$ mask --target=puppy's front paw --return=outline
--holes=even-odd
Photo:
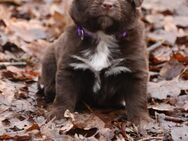
[[[145,135],[147,135],[147,132],[151,130],[154,130],[156,128],[157,130],[158,126],[153,119],[148,116],[149,115],[143,115],[145,116],[140,116],[140,117],[135,120],[137,120],[136,124],[138,128],[138,132],[144,136]]]
[[[62,107],[53,107],[52,109],[51,107],[49,111],[46,115],[47,119],[50,120],[55,118],[55,120],[59,120],[63,118],[64,118],[64,113],[66,109]]]
[[[152,126],[154,122],[155,121],[148,116],[147,118],[143,117],[145,118],[141,118],[139,123],[138,126],[140,130],[146,130],[152,127]]]
[[[137,117],[132,118],[131,120],[138,128],[138,130],[142,132],[145,131],[153,126],[154,122],[152,118],[150,118],[148,114],[144,114],[140,115]]]

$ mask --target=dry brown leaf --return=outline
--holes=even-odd
[[[148,108],[150,108],[158,112],[163,113],[173,113],[173,112],[175,108],[175,107],[168,104],[162,103],[161,103],[157,105],[153,105]]]
[[[11,15],[11,10],[6,7],[2,5],[0,5],[0,19],[4,21],[4,22],[9,20]]]
[[[39,39],[43,39],[47,38],[47,33],[44,31],[46,30],[38,21],[34,20],[32,20],[28,22],[23,20],[21,21],[22,20],[17,21],[11,20],[13,21],[9,21],[7,25],[10,31],[8,32],[13,32],[13,36],[18,36],[20,38],[24,41],[28,42],[32,42]]]
[[[175,16],[174,19],[175,24],[180,27],[187,28],[188,26],[188,17],[186,16]],[[188,10],[187,9],[187,11],[188,11]]]
[[[175,53],[173,57],[180,62],[187,64],[188,64],[188,56],[185,55],[180,52],[176,53]]]
[[[166,0],[167,1],[163,0],[151,0],[153,1],[148,0],[144,0],[143,8],[144,7],[146,9],[151,9],[155,11],[159,11],[161,12],[169,10],[170,11],[173,13],[176,9],[177,11],[182,8],[184,9],[184,7],[186,8],[186,0],[178,0],[180,1],[175,0],[171,0],[170,2]],[[186,9],[184,10],[186,11]]]
[[[50,43],[45,40],[36,40],[38,41],[34,41],[28,44],[26,43],[22,44],[21,47],[25,52],[32,56],[34,56],[40,59],[40,61],[43,57],[43,55],[48,47],[50,46]]]
[[[147,37],[153,40],[158,41],[164,41],[167,43],[165,44],[174,45],[174,43],[175,43],[178,36],[178,32],[173,32],[175,31],[171,32],[168,32],[164,30],[157,30],[153,32],[148,34]]]
[[[170,32],[178,32],[178,30],[176,24],[175,24],[173,16],[166,16],[164,19],[164,27],[165,31]]]
[[[1,102],[0,110],[1,112],[1,106],[3,106],[3,104],[7,105],[11,105],[12,101],[13,101],[16,89],[12,83],[9,83],[4,81],[0,81],[0,92],[1,90],[0,95],[0,104]]]
[[[151,53],[153,61],[155,62],[153,63],[159,63],[169,61],[171,59],[172,49],[168,47],[164,46],[162,46],[156,49]]]
[[[185,67],[183,64],[172,58],[172,59],[165,64],[160,71],[160,77],[161,75],[163,79],[164,78],[167,80],[171,80],[179,75]]]
[[[188,135],[187,130],[188,132],[188,126],[184,125],[179,127],[178,126],[174,127],[172,127],[172,134],[171,132],[172,136],[172,139],[175,141],[187,141],[188,139]]]
[[[26,132],[29,132],[33,130],[40,130],[40,128],[38,124],[36,123],[32,124],[27,130],[26,128]]]
[[[188,69],[185,69],[183,73],[181,74],[181,78],[185,80],[188,80]]]
[[[176,97],[180,94],[182,90],[187,90],[188,88],[188,81],[186,81],[182,80],[177,77],[173,79],[174,80],[168,81],[164,80],[157,83],[151,82],[149,82],[148,87],[148,91],[152,98],[158,99],[163,100],[161,99],[165,99],[169,96]]]
[[[35,81],[39,74],[37,68],[38,64],[34,65],[39,60],[29,56],[36,56],[41,59],[44,50],[49,43],[55,39],[64,31],[64,27],[71,25],[72,21],[69,15],[69,11],[72,0],[0,0],[0,48],[1,46],[0,59],[1,63],[0,76],[5,72],[6,76],[0,82],[0,120],[5,122],[0,123],[0,137],[8,138],[12,138],[16,140],[31,140],[31,135],[33,140],[60,140],[78,141],[83,140],[103,141],[110,140],[137,140],[137,136],[130,126],[123,126],[127,119],[119,120],[120,113],[112,115],[101,109],[102,115],[95,111],[94,114],[70,114],[67,119],[62,120],[61,126],[53,122],[49,123],[45,123],[46,119],[40,120],[36,122],[36,118],[40,116],[44,116],[44,109],[41,103],[37,105],[35,92],[37,91],[37,84]],[[188,25],[187,21],[188,15],[187,0],[173,0],[169,1],[159,0],[144,0],[144,15],[143,20],[145,21],[147,36],[148,34],[147,42],[150,47],[150,67],[155,73],[151,80],[157,83],[150,82],[149,87],[149,91],[153,98],[153,111],[167,114],[171,112],[170,116],[164,115],[164,120],[158,122],[164,129],[173,131],[172,133],[155,130],[154,132],[148,131],[153,138],[147,137],[140,137],[140,140],[153,139],[162,139],[164,134],[164,140],[172,140],[171,133],[174,140],[182,139],[186,139],[185,132],[188,128],[184,128],[185,120],[183,117],[187,117],[187,92],[188,86],[187,82],[188,76],[187,70],[181,71],[188,63],[187,58],[188,54],[187,29]],[[35,66],[32,69],[25,64],[16,68],[14,67],[15,63],[21,61],[25,63],[24,59]],[[20,83],[7,80],[9,78],[15,78]],[[172,79],[171,81],[161,80],[161,76],[166,79]],[[4,133],[11,131],[15,136]],[[180,74],[184,81],[177,78]],[[179,62],[169,61],[173,58]],[[24,51],[17,51],[19,47]],[[32,126],[36,123],[40,126]],[[183,127],[178,128],[176,124]],[[167,98],[168,94],[172,98]],[[69,132],[69,136],[64,134]],[[15,113],[20,115],[18,118]],[[62,131],[63,135],[58,134]],[[28,129],[32,131],[25,132]],[[27,57],[30,59],[25,59]]]
[[[19,5],[24,1],[22,0],[0,0],[0,3],[11,3]]]

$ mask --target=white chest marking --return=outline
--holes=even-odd
[[[108,43],[104,42],[106,41],[101,40],[98,45],[96,49],[96,51],[93,55],[89,57],[89,62],[92,67],[97,71],[101,71],[104,68],[108,68],[106,67],[110,66],[110,60],[109,62],[110,53],[109,46],[108,48]]]
[[[95,54],[91,54],[90,51],[89,50],[82,54],[86,57],[88,57],[89,64],[93,67],[93,69],[97,71],[101,71],[101,70],[110,66],[111,64],[110,59],[109,61],[111,54],[111,49],[114,48],[118,47],[116,39],[115,40],[114,36],[107,35],[102,32],[98,32],[97,35],[100,41],[99,42],[94,53]],[[88,56],[88,54],[90,54],[92,55]]]
[[[107,77],[111,75],[116,75],[122,72],[131,71],[127,68],[122,66],[123,67],[117,65],[125,59],[119,59],[115,61],[113,59],[111,56],[111,53],[116,50],[117,47],[118,49],[118,45],[116,40],[114,37],[114,36],[107,35],[102,32],[98,32],[97,35],[99,39],[99,42],[94,52],[94,53],[89,49],[82,51],[82,53],[83,57],[74,55],[71,57],[73,58],[80,61],[80,63],[72,63],[69,65],[75,69],[80,69],[84,70],[89,69],[93,72],[95,76],[95,80],[93,88],[93,90],[95,93],[101,89],[100,71],[105,68],[111,67],[105,74],[106,78]]]
[[[115,40],[114,36],[107,35],[102,32],[98,32],[97,35],[98,39],[99,37],[99,42],[95,50],[93,54],[90,49],[89,49],[82,51],[83,57],[74,55],[72,57],[82,62],[83,63],[72,63],[69,65],[75,68],[73,69],[84,69],[84,70],[89,68],[95,71],[99,71],[98,72],[105,68],[109,67],[111,64],[110,60],[111,54],[114,49],[118,47],[116,39]]]

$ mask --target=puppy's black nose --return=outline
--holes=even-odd
[[[105,10],[111,10],[113,7],[113,3],[112,2],[108,2],[104,1],[103,5],[102,3],[102,8]]]

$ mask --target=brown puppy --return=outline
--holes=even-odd
[[[43,60],[42,67],[42,78],[45,89],[45,96],[48,101],[53,101],[53,108],[50,114],[51,117],[55,116],[58,118],[62,118],[66,109],[74,111],[82,101],[94,106],[105,107],[117,106],[125,102],[128,113],[128,119],[137,124],[148,119],[147,106],[147,100],[146,93],[148,77],[148,66],[144,38],[144,27],[139,18],[139,10],[137,9],[141,4],[143,0],[73,0],[73,3],[70,12],[75,24],[67,29],[57,41],[55,41],[51,48],[49,48]]]

